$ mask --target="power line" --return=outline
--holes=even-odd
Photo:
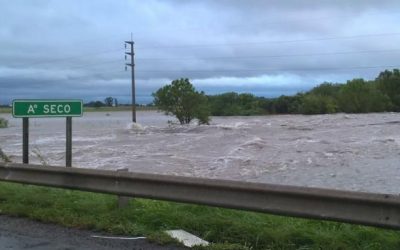
[[[115,70],[111,71],[105,71],[107,72],[102,71],[101,73],[90,74],[86,74],[81,76],[68,76],[67,79],[62,79],[59,81],[66,81],[83,79],[91,77],[100,77],[105,78],[110,77],[111,74],[115,74],[125,72],[124,70],[114,71]],[[37,74],[22,75],[4,76],[0,76],[0,79],[8,79],[20,77],[22,76],[24,78],[35,77],[36,79],[40,79],[41,74],[39,74],[35,73]]]
[[[143,58],[140,60],[184,60],[219,59],[223,59],[236,60],[254,58],[269,58],[290,57],[313,56],[342,55],[348,54],[377,53],[398,52],[398,49],[394,49],[390,50],[376,50],[354,51],[328,52],[314,53],[292,54],[281,55],[249,56],[220,57],[210,57],[188,58]],[[123,50],[123,48],[119,49],[115,49],[77,56],[68,57],[68,58],[49,60],[40,62],[25,64],[27,66],[37,65],[41,64],[57,62],[86,57],[90,55],[96,55],[119,51]],[[351,36],[341,37],[330,37],[314,39],[295,40],[287,41],[285,42],[320,40],[354,38],[374,36],[387,36],[400,35],[400,33],[383,33],[381,34],[367,34]],[[119,62],[119,60],[112,60],[110,61],[102,62],[94,64],[79,65],[77,66],[67,68],[69,69],[73,69],[90,67],[99,65],[100,64],[106,64],[110,63]],[[182,70],[138,70],[141,72],[186,72],[188,71]],[[239,71],[260,71],[265,69],[241,69],[237,70],[224,70],[224,72]],[[193,70],[189,72],[215,72],[214,70],[210,70],[206,71],[202,70]],[[266,42],[256,42],[258,43],[281,42],[285,41],[268,41]],[[213,45],[203,45],[206,46],[220,46],[223,44],[215,44]],[[240,44],[230,44],[233,45],[245,45],[251,43],[242,43]],[[14,77],[20,77],[20,75]],[[314,70],[319,70],[317,69],[311,69]],[[13,76],[8,76],[9,78]]]
[[[137,72],[161,72],[159,73],[168,72],[173,72],[186,73],[184,72],[193,73],[210,73],[233,72],[247,72],[270,71],[314,71],[345,70],[364,69],[387,68],[395,68],[400,67],[400,65],[381,65],[379,66],[361,66],[339,67],[329,67],[307,68],[270,68],[248,69],[235,69],[207,70],[137,70]]]
[[[315,56],[325,56],[336,55],[359,54],[381,53],[396,52],[400,52],[400,49],[392,49],[390,50],[376,50],[354,51],[330,52],[297,54],[270,55],[250,56],[243,56],[221,57],[210,57],[188,58],[138,58],[139,60],[160,61],[180,60],[184,61],[189,60],[210,60],[214,59],[223,60],[239,60],[243,59],[264,58],[277,58],[292,57]],[[111,60],[95,63],[86,64],[69,67],[63,69],[67,70],[85,68],[108,64],[113,63],[118,63],[122,61],[118,59],[119,60]]]
[[[189,60],[208,60],[212,59],[225,60],[225,59],[230,60],[253,59],[251,58],[269,58],[292,57],[315,56],[324,56],[337,55],[358,54],[381,53],[396,52],[400,52],[400,49],[393,49],[389,50],[375,50],[355,51],[351,51],[331,52],[311,53],[297,54],[293,54],[271,55],[266,55],[244,56],[236,56],[214,57],[196,57],[168,58],[137,58],[138,60],[161,61],[180,60],[184,61]]]
[[[319,41],[330,40],[351,39],[371,37],[394,36],[400,35],[400,33],[382,33],[378,34],[362,34],[350,36],[338,36],[318,38],[305,39],[289,40],[283,40],[263,41],[257,42],[235,43],[206,44],[183,45],[173,46],[159,46],[137,47],[140,49],[151,49],[174,48],[185,48],[208,47],[233,46],[241,46],[262,44],[275,43],[293,43],[300,42]],[[70,56],[62,58],[59,58],[41,61],[37,61],[29,63],[14,65],[14,67],[26,67],[36,65],[46,64],[58,62],[64,62],[77,59],[111,53],[115,52],[119,52],[123,50],[123,48],[114,49],[106,50],[90,53],[79,55]],[[282,57],[286,55],[277,56],[265,56],[268,57]],[[144,60],[150,60],[149,58]]]
[[[96,63],[87,64],[83,65],[79,65],[71,67],[66,68],[62,68],[62,70],[67,70],[80,69],[92,67],[106,64],[113,63],[121,62],[123,60],[109,60],[111,61],[107,61]],[[37,75],[37,73],[27,73],[23,74],[17,74],[5,77],[0,75],[0,78],[12,78],[23,77],[27,77]]]
[[[112,74],[122,73],[126,71],[122,70],[118,70],[120,71],[112,71],[99,73],[95,74],[91,74],[82,76],[75,77],[71,77],[67,80],[75,80],[84,79],[90,77],[101,77],[105,78],[110,76]]]
[[[118,49],[113,49],[96,52],[79,55],[64,57],[66,58],[60,58],[48,60],[32,62],[33,63],[28,63],[16,65],[14,65],[14,67],[16,66],[21,67],[25,67],[34,65],[38,65],[51,63],[58,62],[63,62],[71,60],[79,59],[81,58],[93,56],[110,53],[125,50],[122,48]]]
[[[210,60],[212,59],[225,60],[223,59],[232,60],[250,59],[255,58],[269,58],[292,57],[315,56],[345,55],[350,54],[362,54],[383,53],[396,52],[400,52],[400,49],[391,49],[389,50],[375,50],[353,51],[327,52],[315,53],[293,54],[271,55],[267,55],[245,56],[238,56],[216,57],[202,57],[194,58],[196,57],[191,58],[187,57],[188,58],[136,58],[139,60],[163,61],[176,60],[180,60],[184,61],[189,60],[203,60],[205,59]],[[107,64],[114,63],[118,63],[122,61],[118,59],[119,60],[111,60],[95,63],[79,65],[70,67],[64,69],[74,69],[90,67]]]
[[[183,74],[196,73],[230,73],[259,72],[284,71],[333,71],[350,70],[354,70],[361,69],[359,70],[372,69],[376,69],[383,68],[381,69],[395,68],[399,68],[400,65],[373,65],[371,66],[360,66],[338,67],[321,67],[299,68],[269,68],[247,69],[228,69],[206,70],[178,70],[180,69],[172,70],[135,70],[136,72],[141,73],[179,73]],[[111,71],[106,76],[105,72],[94,74],[89,74],[81,76],[75,77],[68,77],[68,80],[72,80],[83,79],[90,77],[110,77],[109,74],[113,74],[126,72],[122,70],[120,71]],[[3,78],[10,79],[8,78],[19,77],[22,75],[16,75],[14,76],[0,77],[0,79]],[[37,79],[38,74],[32,74],[32,76],[36,76]],[[23,77],[29,77],[29,75]]]
[[[74,66],[72,67],[64,68],[67,69],[75,69],[91,67],[101,65],[113,63],[117,63],[117,62],[121,63],[122,60],[120,59],[116,60],[111,60],[100,62],[87,64]]]
[[[347,36],[339,36],[325,37],[305,39],[285,40],[277,40],[265,41],[255,42],[233,43],[226,43],[204,44],[181,45],[173,46],[156,46],[140,47],[139,45],[138,49],[143,49],[166,48],[184,48],[205,47],[209,47],[230,46],[234,46],[255,45],[259,44],[280,43],[288,43],[305,42],[316,41],[333,40],[348,39],[352,39],[372,37],[395,36],[399,36],[400,34],[399,32],[395,33],[389,33],[367,34],[362,34]]]
[[[326,56],[337,55],[360,54],[366,54],[381,53],[400,52],[400,49],[391,49],[389,50],[375,50],[353,51],[326,52],[316,53],[292,54],[270,55],[241,56],[212,57],[193,57],[171,58],[137,58],[137,60],[154,61],[167,61],[176,60],[180,61],[195,60],[210,60],[214,59],[223,60],[235,60],[265,58],[276,58],[293,57],[316,56]],[[115,60],[109,60],[101,62],[92,63],[88,64],[78,65],[66,68],[62,68],[67,70],[71,69],[75,69],[84,68],[113,63],[118,63],[123,60],[117,59]],[[30,63],[26,65],[31,65]]]

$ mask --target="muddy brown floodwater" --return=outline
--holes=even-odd
[[[85,113],[84,118],[73,118],[73,167],[108,169],[129,168],[130,171],[211,178],[230,179],[257,182],[319,187],[363,191],[400,194],[400,113],[364,114],[342,114],[309,116],[297,115],[258,116],[244,117],[214,117],[210,126],[190,126],[168,125],[167,120],[175,120],[160,113],[147,111],[137,113],[138,125],[130,123],[130,112],[94,113]],[[65,119],[56,118],[49,119],[31,119],[30,141],[31,163],[39,163],[44,160],[49,164],[62,166],[65,161]],[[16,162],[21,162],[22,121],[3,114],[1,116],[10,120],[10,128],[0,129],[0,147]]]

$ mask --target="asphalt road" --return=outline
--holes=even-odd
[[[14,250],[25,249],[55,250],[90,249],[102,250],[109,249],[134,249],[167,250],[184,249],[173,246],[161,246],[149,242],[145,239],[139,239],[135,240],[129,239],[115,239],[92,237],[95,236],[111,236],[100,232],[94,232],[83,230],[62,227],[58,225],[41,223],[23,218],[18,218],[0,215],[0,249],[16,249]]]

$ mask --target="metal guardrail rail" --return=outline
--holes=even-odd
[[[63,188],[136,197],[174,201],[261,212],[289,216],[327,220],[344,222],[396,229],[400,229],[400,196],[396,195],[367,193],[291,186],[278,185],[198,178],[125,172],[99,170],[78,168],[69,168],[44,166],[0,163],[0,181],[4,181]]]

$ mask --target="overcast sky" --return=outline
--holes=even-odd
[[[130,102],[130,72],[124,70],[124,40],[131,40],[131,31],[135,46],[137,98],[138,103],[152,102],[151,94],[161,86],[181,77],[189,78],[196,88],[210,94],[232,91],[253,93],[257,95],[271,97],[305,91],[325,81],[342,82],[354,78],[374,79],[377,74],[386,68],[400,67],[400,1],[371,0],[299,1],[292,0],[258,1],[211,0],[207,1],[174,0],[168,1],[99,0],[93,1],[71,0],[12,0],[0,0],[0,103],[7,103],[16,98],[81,98],[86,101],[101,100],[108,96],[116,97],[121,102]]]

